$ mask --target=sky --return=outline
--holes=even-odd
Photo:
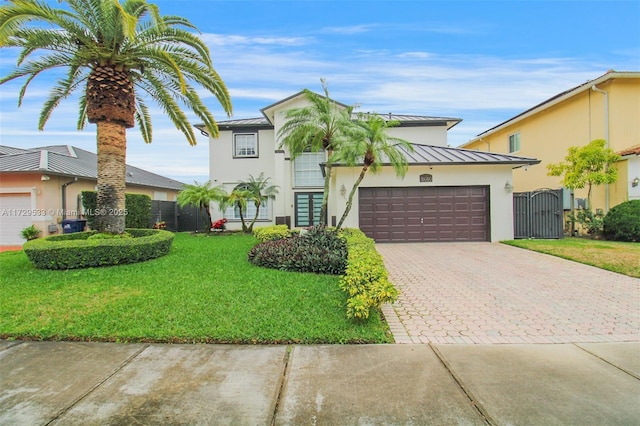
[[[640,1],[513,1],[309,0],[290,1],[148,0],[158,5],[162,15],[178,15],[192,21],[211,50],[214,66],[229,89],[233,106],[233,119],[261,117],[260,109],[307,88],[322,94],[321,78],[325,78],[332,98],[346,105],[358,105],[359,111],[451,117],[464,120],[449,131],[448,144],[456,148],[482,132],[555,95],[600,76],[612,69],[619,71],[640,71]],[[78,104],[70,99],[58,106],[42,133],[37,130],[38,116],[54,80],[43,73],[30,84],[21,107],[17,108],[18,92],[24,81],[20,80],[0,85],[0,145],[25,148],[64,144],[96,152],[95,125],[89,125],[82,131],[76,131]],[[201,135],[193,148],[158,108],[152,108],[153,142],[145,145],[136,127],[127,131],[127,163],[187,183],[208,181],[209,138]],[[0,75],[5,76],[15,67],[16,50],[0,49]],[[213,95],[201,93],[217,121],[229,120]],[[192,125],[200,121],[191,113]]]

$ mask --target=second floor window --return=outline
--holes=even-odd
[[[509,136],[509,153],[512,153],[520,151],[520,134],[519,132]]]
[[[322,163],[327,159],[324,151],[318,152],[305,152],[298,156],[294,161],[294,185],[297,187],[322,187],[324,184],[324,179],[320,165]]]
[[[253,133],[234,134],[234,157],[246,158],[247,157],[258,157],[258,149],[257,134]]]

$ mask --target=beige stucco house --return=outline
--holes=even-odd
[[[640,72],[623,72],[609,71],[604,75],[561,93],[539,104],[480,134],[476,138],[461,146],[464,148],[532,157],[541,159],[540,167],[514,169],[513,180],[514,190],[520,192],[531,191],[541,188],[561,188],[560,177],[547,176],[547,164],[562,162],[571,146],[583,146],[595,139],[606,139],[610,148],[623,157],[616,165],[620,176],[615,184],[594,188],[592,196],[593,210],[602,209],[604,213],[611,207],[627,200],[640,198],[640,90]],[[587,198],[587,189],[575,191],[575,198]]]
[[[82,215],[82,208],[79,197],[82,191],[95,190],[97,178],[97,155],[82,149],[66,145],[59,145],[28,149],[0,146],[0,245],[20,245],[25,241],[20,234],[22,229],[34,225],[43,231],[42,236],[63,232],[61,225],[62,219],[76,219]],[[131,166],[127,165],[126,188],[127,193],[147,194],[153,200],[175,201],[183,183]]]
[[[389,134],[411,141],[416,151],[405,153],[410,168],[404,179],[396,176],[391,166],[385,166],[380,174],[367,174],[359,188],[354,204],[344,226],[359,228],[377,241],[495,241],[513,238],[512,187],[512,169],[535,165],[539,160],[514,155],[490,153],[451,148],[447,144],[447,131],[461,121],[457,118],[388,114],[383,116],[401,122],[401,126],[390,129]],[[326,160],[325,152],[307,152],[292,160],[286,149],[281,148],[276,136],[284,121],[288,109],[306,106],[305,95],[301,92],[261,109],[262,117],[218,122],[221,136],[210,139],[210,179],[214,185],[222,185],[229,191],[251,175],[255,177],[262,173],[279,187],[279,195],[260,210],[258,226],[274,224],[286,224],[292,227],[305,227],[318,223],[323,189],[322,165]],[[333,169],[328,207],[327,224],[335,224],[344,211],[348,193],[359,173],[359,167],[337,167]],[[238,211],[232,208],[220,212],[213,208],[215,219],[226,217],[230,229],[240,228]],[[255,212],[250,205],[248,215],[252,217]]]

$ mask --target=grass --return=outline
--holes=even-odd
[[[368,322],[361,323],[346,319],[346,297],[338,287],[338,276],[286,272],[256,267],[248,262],[246,254],[257,241],[253,236],[239,234],[227,236],[195,236],[188,234],[177,234],[169,254],[161,258],[137,264],[63,271],[38,270],[31,265],[22,251],[0,253],[0,290],[0,338],[16,339],[196,343],[384,343],[393,341],[387,325],[379,312],[375,312]]]
[[[554,240],[524,240],[502,241],[506,244],[556,256],[626,275],[640,278],[640,243],[608,241],[569,237],[564,239]]]

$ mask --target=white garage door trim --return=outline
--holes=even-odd
[[[35,211],[36,201],[36,188],[4,188],[0,190],[0,245],[22,245],[25,241],[20,234],[23,229],[33,224],[35,218],[28,213]]]

